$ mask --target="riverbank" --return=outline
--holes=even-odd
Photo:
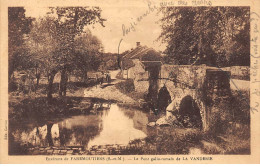
[[[101,98],[107,100],[112,100],[116,101],[120,103],[134,105],[138,103],[135,100],[128,96],[120,92],[115,86],[116,83],[121,82],[117,80],[117,81],[112,82],[109,84],[99,85],[89,88],[85,89],[84,92],[84,97],[90,97]]]
[[[113,79],[111,83],[105,83],[100,85],[91,80],[87,83],[75,82],[68,82],[67,89],[67,96],[59,96],[58,94],[59,86],[57,77],[53,86],[53,100],[48,104],[46,94],[47,83],[46,78],[42,79],[37,89],[37,91],[33,92],[27,92],[16,90],[9,92],[9,121],[12,122],[28,120],[35,120],[36,122],[45,119],[47,120],[57,116],[60,117],[72,115],[89,114],[95,103],[101,103],[106,102],[115,103],[115,102],[131,106],[135,105],[135,101],[129,97],[119,92],[114,86],[119,81],[114,78],[119,71],[112,71],[111,75]]]
[[[68,89],[67,96],[59,96],[56,88],[54,88],[53,98],[50,104],[48,101],[44,89],[39,89],[36,93],[34,92],[27,94],[15,92],[9,92],[9,120],[11,124],[16,122],[32,120],[36,122],[40,122],[43,120],[49,120],[55,117],[64,117],[72,115],[89,114],[95,103],[104,103],[111,102],[109,103],[116,102],[114,99],[108,100],[102,98],[92,97],[84,97],[84,90],[87,88],[78,84],[74,84],[70,83],[71,88],[73,84],[73,89]]]

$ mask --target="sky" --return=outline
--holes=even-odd
[[[108,2],[106,1],[95,3],[95,7],[97,4],[102,10],[101,16],[107,20],[104,22],[105,28],[98,24],[87,26],[87,28],[91,30],[92,34],[98,37],[103,43],[105,52],[117,53],[120,40],[122,39],[120,46],[119,52],[122,53],[122,52],[136,47],[136,42],[140,42],[141,45],[151,47],[158,51],[162,51],[165,49],[165,45],[160,42],[156,42],[156,40],[159,36],[161,32],[161,28],[157,21],[159,20],[161,16],[154,7],[154,4],[150,3],[146,0],[136,1],[113,0]],[[48,8],[44,7],[37,8],[35,7],[25,7],[26,11],[26,16],[34,17],[37,18],[42,17],[48,12]],[[149,10],[148,4],[150,4],[150,8],[155,10]],[[126,29],[131,30],[126,34]],[[90,4],[85,6],[91,6]],[[147,12],[148,14],[144,16]]]

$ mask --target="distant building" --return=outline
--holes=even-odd
[[[161,58],[162,58],[160,53],[156,51],[152,48],[148,48],[147,46],[142,46],[138,41],[136,47],[122,57],[121,62],[122,78],[127,79],[133,79],[135,83],[135,88],[138,90],[143,91],[149,89],[147,88],[143,88],[143,85],[144,86],[148,87],[149,85],[148,80],[154,77],[159,78],[160,73],[160,69],[162,64]]]
[[[148,69],[153,68],[159,66],[162,64],[161,57],[160,53],[156,51],[152,48],[148,48],[147,46],[141,46],[140,42],[135,43],[137,44],[136,48],[131,50],[131,51],[124,55],[123,56],[121,60],[121,69],[123,72],[123,78],[127,79],[131,78],[132,79],[148,79],[149,74],[150,70]]]

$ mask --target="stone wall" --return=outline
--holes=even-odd
[[[188,92],[192,92],[191,89],[198,89],[202,88],[205,79],[206,73],[206,66],[204,65],[198,66],[178,65],[163,65],[161,69],[161,78],[159,82],[159,89],[164,86],[165,84],[167,88],[172,98],[172,99],[176,99],[182,92],[183,95],[186,89]],[[178,99],[177,102],[178,104]]]
[[[145,71],[144,67],[140,61],[138,60],[140,59],[133,59],[132,61],[134,64],[134,66],[126,70],[123,70],[123,78],[126,79],[143,80],[148,80],[148,71]]]
[[[182,87],[197,88],[203,87],[202,86],[206,73],[206,65],[195,66],[185,65],[163,65],[161,69],[161,78],[164,79],[168,79],[177,81],[178,84],[181,84]]]
[[[148,73],[149,72],[145,71],[144,67],[140,61],[138,60],[140,59],[134,59],[132,60],[135,66],[128,69],[128,77],[135,80],[146,80],[144,79],[148,80]]]
[[[132,60],[135,65],[135,66],[128,69],[128,78],[130,78],[134,80],[135,90],[138,92],[142,93],[146,93],[148,91],[149,85],[149,80],[148,82],[149,76],[148,71],[145,71],[144,67],[140,61],[138,60],[140,59],[134,59]]]
[[[177,88],[188,89],[197,89],[202,87],[203,85],[206,73],[206,66],[204,65],[197,66],[181,65],[162,65],[160,73],[160,78],[158,82],[159,90],[165,83],[167,87],[170,94],[173,99],[174,97],[174,90],[177,86]],[[134,79],[135,90],[138,92],[143,93],[147,92],[149,87],[149,76],[147,71],[145,71],[140,61],[136,60],[134,60],[135,66],[129,69],[128,72],[128,77]],[[177,83],[172,82],[176,79]]]

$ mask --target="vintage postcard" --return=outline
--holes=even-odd
[[[260,36],[260,0],[246,0],[242,1],[230,0],[135,0],[130,1],[118,0],[101,1],[73,0],[40,1],[32,0],[1,0],[1,41],[1,73],[0,90],[1,94],[0,131],[0,163],[98,163],[106,164],[117,163],[121,164],[138,163],[146,164],[223,163],[260,163],[260,119],[260,100],[260,50],[259,46]]]

